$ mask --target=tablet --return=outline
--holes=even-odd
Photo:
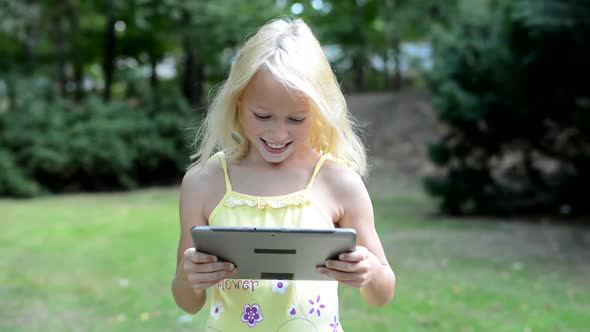
[[[353,251],[356,246],[356,234],[354,230],[345,228],[322,229],[235,227],[193,226],[191,232],[196,251],[217,256],[219,260],[233,263],[237,270],[230,278],[235,279],[270,279],[293,280],[333,280],[328,277],[317,272],[315,267],[324,266],[326,259],[336,259],[340,253]]]

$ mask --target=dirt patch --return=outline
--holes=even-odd
[[[369,162],[375,173],[389,173],[417,180],[434,169],[427,155],[427,143],[433,141],[437,136],[441,129],[432,110],[430,94],[425,90],[413,89],[403,91],[399,93],[387,92],[352,94],[346,96],[350,111],[360,124],[364,132],[364,141],[368,150]]]

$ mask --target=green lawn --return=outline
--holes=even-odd
[[[341,318],[345,331],[589,331],[590,324],[590,230],[572,226],[544,225],[478,220],[463,221],[429,218],[435,205],[415,188],[394,193],[374,195],[377,226],[391,263],[397,275],[396,295],[393,302],[381,308],[369,307],[362,302],[356,290],[341,285]],[[70,195],[18,201],[0,199],[0,331],[196,331],[205,317],[199,314],[190,321],[174,304],[168,287],[173,272],[178,229],[177,214],[177,193],[175,189],[152,189],[129,193]]]

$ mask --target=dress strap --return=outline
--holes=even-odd
[[[306,190],[310,190],[312,186],[315,179],[315,178],[324,162],[327,158],[328,157],[326,154],[322,154],[316,165],[311,178],[309,182],[306,187]]]
[[[224,172],[224,177],[225,181],[226,189],[227,192],[231,192],[232,190],[231,184],[229,178],[228,172],[227,165],[223,151],[219,151],[214,155],[210,158],[215,158],[215,157],[219,158],[222,168]]]

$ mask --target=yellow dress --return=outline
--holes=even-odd
[[[240,331],[281,332],[300,332],[315,331],[342,332],[339,319],[337,281],[252,280],[226,279],[216,285],[208,289],[207,304],[209,310],[205,331],[236,332]],[[232,191],[223,152],[219,152],[211,158],[219,158],[224,171],[226,190],[224,197],[211,213],[209,220],[210,226],[275,227],[310,228],[335,228],[330,218],[326,217],[311,198],[310,191],[312,183],[326,158],[324,154],[318,162],[311,178],[305,189],[290,194],[271,197],[252,196]]]

